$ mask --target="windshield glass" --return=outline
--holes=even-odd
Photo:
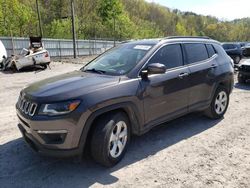
[[[146,54],[152,47],[154,45],[150,44],[151,45],[145,44],[131,44],[127,43],[129,44],[123,44],[108,51],[102,55],[85,66],[82,70],[85,71],[91,71],[97,73],[116,75],[123,75],[128,73]]]

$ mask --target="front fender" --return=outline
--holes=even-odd
[[[91,127],[95,119],[99,117],[99,116],[108,112],[117,111],[115,110],[120,110],[124,111],[127,114],[131,124],[132,133],[138,135],[140,134],[142,126],[143,126],[143,116],[141,116],[141,115],[138,108],[137,109],[136,105],[129,101],[130,102],[126,102],[118,103],[112,105],[106,106],[91,112],[89,117],[87,119],[83,128],[80,139],[78,147],[83,149],[81,150],[84,150]]]

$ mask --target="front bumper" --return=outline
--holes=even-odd
[[[18,126],[26,142],[37,152],[41,154],[46,156],[61,157],[69,157],[78,155],[82,154],[83,148],[79,145],[80,140],[82,127],[79,127],[76,122],[75,122],[70,119],[66,119],[44,120],[32,120],[27,118],[17,109],[17,114],[19,122]]]
[[[47,148],[43,145],[37,140],[36,139],[32,134],[28,133],[24,127],[23,127],[19,122],[18,127],[20,130],[24,139],[29,146],[35,151],[41,154],[41,155],[55,157],[70,157],[80,155],[82,151],[81,152],[80,148],[70,149],[51,149]]]

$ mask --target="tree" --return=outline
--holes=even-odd
[[[81,39],[98,38],[116,38],[120,40],[134,38],[148,38],[163,37],[173,35],[206,35],[220,41],[250,41],[250,18],[238,19],[231,21],[223,21],[211,16],[204,16],[189,12],[183,12],[177,9],[173,10],[155,3],[149,3],[144,0],[75,0],[76,26],[76,30],[77,38]],[[20,36],[39,35],[38,22],[35,3],[35,0],[0,0],[0,36]],[[39,0],[41,16],[43,24],[44,37],[59,38],[71,38],[70,19],[70,0]]]

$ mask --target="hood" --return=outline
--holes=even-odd
[[[96,74],[79,71],[72,72],[53,77],[37,82],[33,83],[23,90],[23,92],[28,98],[32,98],[33,100],[37,100],[56,101],[65,100],[75,98],[79,98],[83,95],[102,88],[117,84],[119,81],[119,77],[115,76],[103,75]]]

